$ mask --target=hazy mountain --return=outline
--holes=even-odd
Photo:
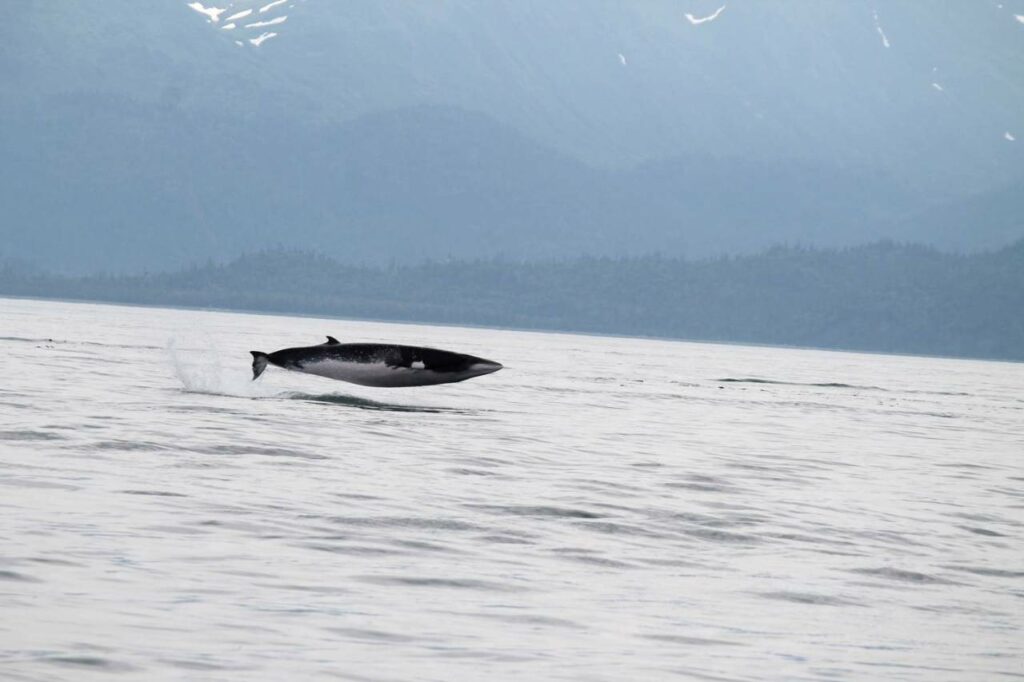
[[[0,32],[0,235],[3,253],[68,270],[162,268],[278,244],[318,249],[344,261],[381,261],[502,254],[518,257],[659,252],[691,255],[755,251],[773,243],[853,244],[884,237],[911,238],[967,249],[1000,245],[1023,234],[1024,199],[1016,189],[1024,182],[1024,30],[1024,1],[923,3],[913,0],[820,0],[813,3],[729,2],[724,10],[705,0],[518,0],[358,1],[226,2],[216,7],[106,0],[101,3],[19,3],[9,8]]]

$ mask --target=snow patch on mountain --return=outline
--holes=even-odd
[[[276,25],[283,23],[287,20],[287,15],[283,15],[270,20],[257,22],[246,24],[246,28],[261,28]]]
[[[220,24],[222,15],[226,17],[223,24],[218,27],[220,31],[230,32],[236,45],[258,47],[268,40],[277,36],[277,32],[264,30],[273,26],[280,26],[289,20],[289,15],[281,12],[292,10],[298,2],[291,2],[285,0],[232,0],[224,2],[223,7],[205,5],[199,0],[185,3],[191,9],[205,16],[208,24]],[[241,23],[249,17],[250,23]],[[237,34],[243,34],[236,39]]]
[[[213,22],[218,22],[220,15],[227,11],[227,8],[218,8],[213,6],[205,7],[201,2],[193,2],[186,5],[195,11],[208,17],[208,21]]]
[[[726,5],[723,5],[712,14],[704,17],[697,17],[691,13],[686,13],[685,16],[691,25],[696,26],[716,20],[722,13],[726,9]]]
[[[259,13],[264,13],[279,5],[283,4],[289,0],[274,0],[274,1],[259,8]]]
[[[255,38],[248,40],[253,46],[258,47],[266,41],[279,35],[275,32],[266,32]]]
[[[875,26],[877,32],[881,38],[883,46],[888,49],[892,46],[881,24],[877,10],[873,10],[873,15]]]

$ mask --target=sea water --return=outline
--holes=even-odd
[[[1024,365],[1019,364],[291,317],[0,299],[0,679],[9,680],[799,680],[990,680],[1024,678]],[[443,348],[499,360],[506,369],[465,383],[413,389],[368,389],[273,368],[253,383],[248,351],[321,343],[329,333],[343,342],[392,342]]]

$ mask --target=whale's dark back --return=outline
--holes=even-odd
[[[356,343],[352,344],[326,344],[315,346],[284,349],[269,354],[270,362],[281,367],[300,369],[306,364],[332,360],[344,362],[366,364],[380,364],[396,368],[411,368],[415,366],[438,372],[453,372],[462,371],[475,363],[484,361],[473,356],[430,348],[388,344]]]

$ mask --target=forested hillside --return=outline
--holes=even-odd
[[[224,264],[210,264],[173,273],[136,276],[71,278],[51,276],[11,262],[0,268],[0,295],[56,297],[132,303],[226,308],[349,317],[672,337],[680,338],[1024,360],[1024,241],[992,253],[952,256],[929,248],[885,243],[843,250],[776,248],[759,255],[692,261],[664,257],[592,258],[528,263],[502,260],[454,260],[410,266],[362,267],[344,265],[323,256],[291,251],[261,252]]]

